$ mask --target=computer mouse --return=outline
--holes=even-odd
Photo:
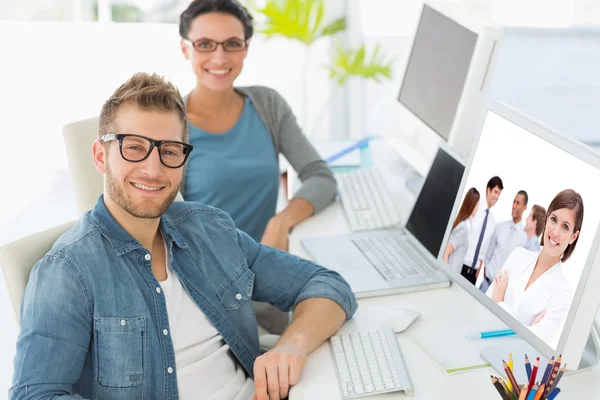
[[[420,316],[420,312],[414,310],[406,309],[395,309],[390,312],[383,324],[390,327],[397,333],[403,332],[405,330]]]

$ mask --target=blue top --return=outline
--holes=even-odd
[[[275,150],[270,134],[247,96],[243,112],[234,126],[227,132],[220,134],[209,133],[190,124],[190,143],[195,147],[188,160],[183,197],[187,201],[195,201],[219,208],[231,216],[237,228],[247,233],[256,241],[260,241],[269,219],[275,215],[279,185],[279,169]]]
[[[57,240],[48,254],[34,266],[26,288],[21,309],[21,329],[17,344],[12,388],[9,393],[10,400],[62,398],[75,400],[75,393],[87,399],[110,399],[114,400],[149,399],[174,400],[178,398],[175,353],[170,335],[163,335],[163,329],[170,330],[165,297],[152,271],[150,252],[124,230],[109,212],[101,195],[94,209],[83,215],[74,226]],[[286,312],[307,298],[328,298],[340,304],[349,319],[357,309],[356,300],[349,286],[339,274],[285,252],[259,244],[235,227],[230,217],[220,210],[193,202],[175,202],[161,218],[160,227],[174,271],[194,302],[218,331],[248,375],[253,378],[253,363],[260,353],[256,319],[252,300],[269,303]]]

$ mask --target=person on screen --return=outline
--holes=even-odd
[[[488,181],[486,189],[486,200],[483,207],[479,207],[478,211],[473,221],[472,228],[469,232],[468,246],[461,270],[461,275],[474,285],[476,284],[479,269],[482,263],[482,257],[486,254],[488,245],[496,224],[494,216],[491,209],[497,202],[503,188],[503,182],[498,176],[494,176]]]
[[[566,189],[557,194],[549,205],[544,230],[541,237],[541,249],[538,253],[522,248],[517,248],[511,253],[502,269],[497,275],[486,294],[506,311],[537,334],[542,340],[555,347],[570,306],[572,297],[572,290],[563,272],[564,266],[575,250],[582,226],[584,215],[584,207],[582,197],[572,189]],[[532,322],[536,319],[540,322],[532,326]]]
[[[258,242],[288,251],[288,233],[297,224],[322,210],[334,201],[337,189],[336,181],[331,170],[303,133],[288,103],[278,92],[270,88],[259,86],[238,87],[233,84],[242,71],[254,31],[252,16],[238,0],[194,0],[180,16],[179,30],[181,51],[188,61],[195,76],[195,86],[184,99],[190,132],[190,143],[197,149],[191,155],[186,167],[181,192],[185,201],[196,201],[222,209],[230,215],[238,228],[245,232]],[[280,182],[280,169],[278,162],[281,153],[297,173],[302,185],[284,209],[276,213]]]
[[[476,188],[470,188],[466,194],[457,216],[453,224],[451,234],[442,259],[453,269],[460,274],[465,254],[467,250],[468,242],[468,235],[471,228],[472,221],[478,210],[480,195]]]
[[[104,178],[104,190],[97,203],[54,243],[52,249],[33,267],[23,297],[19,337],[17,341],[10,400],[75,399],[105,399],[258,400],[287,398],[290,387],[297,383],[308,355],[337,331],[356,312],[357,302],[348,283],[337,273],[289,253],[263,245],[235,227],[233,220],[224,211],[197,202],[175,201],[183,175],[182,168],[194,148],[188,142],[188,128],[183,100],[175,86],[158,76],[139,72],[118,88],[103,105],[99,118],[99,136],[93,145],[93,162]],[[252,299],[259,299],[286,311],[294,310],[292,322],[271,350],[262,354]]]
[[[529,215],[526,219],[525,227],[524,229],[527,237],[527,241],[525,246],[528,250],[535,251],[541,251],[540,241],[540,237],[543,231],[546,216],[546,212],[545,208],[540,206],[536,204],[533,206],[531,211]]]
[[[480,290],[485,293],[498,271],[504,264],[510,253],[516,248],[525,246],[527,239],[522,221],[523,214],[527,207],[528,199],[528,193],[524,190],[520,190],[515,196],[512,206],[512,219],[497,224],[494,230],[483,265],[485,274],[481,283]]]

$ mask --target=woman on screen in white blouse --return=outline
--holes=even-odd
[[[452,227],[450,237],[443,256],[443,260],[452,268],[459,273],[461,272],[465,256],[467,251],[469,232],[471,228],[471,222],[478,210],[480,195],[477,189],[471,187],[467,192]]]
[[[509,256],[503,267],[486,293],[490,297],[499,305],[551,346],[556,347],[563,326],[571,304],[572,290],[563,272],[563,268],[568,268],[567,261],[575,249],[583,222],[584,208],[581,196],[570,188],[561,192],[551,201],[546,218],[546,224],[541,237],[542,249],[538,252],[532,252],[522,248],[515,249]]]

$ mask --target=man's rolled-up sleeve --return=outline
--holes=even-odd
[[[267,302],[284,311],[288,311],[304,300],[311,298],[327,298],[339,304],[345,312],[347,319],[351,318],[357,310],[357,304],[356,299],[349,285],[337,272],[329,270],[310,261],[277,249],[271,248],[258,243],[242,231],[237,230],[237,237],[238,243],[246,258],[250,269],[255,275],[253,297],[254,301]]]

